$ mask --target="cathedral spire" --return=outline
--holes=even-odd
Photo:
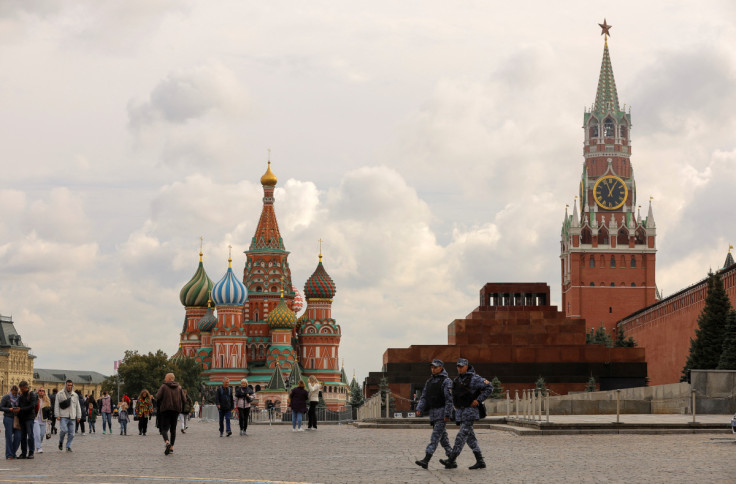
[[[603,57],[601,65],[599,80],[592,112],[601,115],[612,112],[617,114],[621,112],[618,97],[608,46],[607,40],[611,26],[604,20],[604,24],[599,24],[603,30],[601,35],[605,35]]]
[[[261,181],[264,190],[263,207],[257,228],[251,242],[250,250],[275,250],[286,251],[281,237],[273,205],[275,200],[274,197],[274,191],[277,180],[270,167],[271,162],[269,158],[267,172],[262,176]]]

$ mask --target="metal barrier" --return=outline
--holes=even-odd
[[[546,414],[546,421],[549,422],[549,391],[543,391],[536,388],[530,389],[523,389],[520,396],[519,391],[515,389],[515,394],[512,400],[509,391],[506,392],[506,411],[507,417],[511,417],[511,406],[514,405],[515,419],[536,420],[541,421],[543,412]]]
[[[291,422],[292,414],[290,408],[285,412],[281,412],[280,409],[274,408],[270,410],[266,409],[259,409],[251,407],[251,411],[249,415],[250,422],[262,423],[287,422]],[[315,411],[318,422],[340,422],[352,420],[352,407],[349,405],[333,410],[326,408],[316,408]],[[219,417],[219,411],[215,405],[205,405],[202,409],[200,420],[205,423],[211,421],[218,421]],[[237,412],[233,412],[232,418],[237,419]],[[304,418],[305,422],[307,417],[305,412]]]
[[[358,420],[381,418],[381,409],[382,403],[381,394],[382,393],[378,392],[366,400],[362,406],[358,410]],[[387,403],[388,401],[388,394],[387,396]],[[388,410],[388,405],[386,407]]]

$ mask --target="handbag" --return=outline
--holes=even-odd
[[[19,418],[16,414],[13,419],[13,429],[18,430],[22,429],[21,428]]]

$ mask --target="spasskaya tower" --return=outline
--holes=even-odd
[[[605,21],[601,26],[604,37],[603,59],[594,103],[584,114],[584,158],[578,196],[575,200],[571,215],[566,209],[561,236],[562,306],[568,317],[585,317],[587,328],[597,328],[602,324],[610,331],[618,320],[656,301],[657,295],[655,280],[656,230],[650,198],[646,217],[642,219],[636,198],[636,186],[631,159],[631,110],[621,109],[615,83],[607,41],[610,27]]]

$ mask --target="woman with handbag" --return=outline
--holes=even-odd
[[[16,453],[20,445],[21,435],[20,423],[17,415],[20,410],[18,403],[19,393],[18,385],[13,385],[8,394],[4,395],[0,401],[0,410],[4,415],[3,419],[5,430],[6,452],[6,459],[16,459]]]
[[[138,397],[135,409],[135,417],[138,421],[139,435],[145,436],[147,431],[148,421],[153,411],[153,404],[151,396],[147,389],[143,389]]]
[[[33,427],[35,448],[37,453],[43,453],[42,444],[47,435],[48,422],[51,416],[51,406],[49,397],[47,396],[44,388],[37,389],[38,401]]]

